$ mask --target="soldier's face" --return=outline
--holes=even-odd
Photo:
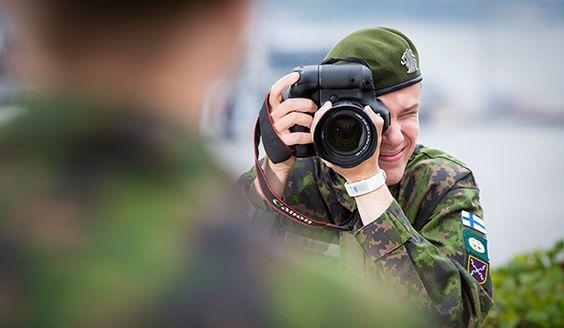
[[[380,148],[379,167],[385,171],[387,176],[387,184],[392,185],[397,183],[402,179],[407,163],[415,148],[417,139],[419,132],[419,121],[418,117],[420,100],[421,86],[421,82],[406,88],[390,93],[378,97],[390,111],[391,121],[388,130],[383,134]]]

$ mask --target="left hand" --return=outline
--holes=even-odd
[[[368,115],[376,126],[378,142],[375,152],[372,156],[357,166],[352,168],[341,168],[322,159],[325,165],[326,165],[345,178],[347,182],[351,183],[367,179],[377,174],[380,170],[378,163],[378,160],[380,152],[380,148],[382,137],[382,131],[384,123],[383,118],[375,114],[373,110],[369,106],[365,106],[364,110]],[[315,113],[312,124],[311,129],[313,135],[317,124],[324,113],[328,111],[332,106],[331,102],[328,101]]]

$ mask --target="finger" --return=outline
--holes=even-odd
[[[291,133],[283,135],[280,136],[280,139],[288,146],[290,146],[298,144],[308,144],[312,143],[312,137],[311,133],[301,132],[294,132],[296,133]]]
[[[330,101],[326,101],[321,108],[315,113],[312,124],[310,130],[311,128],[312,134],[318,122],[321,117],[331,108],[332,108],[332,104]]]
[[[269,102],[272,107],[279,105],[283,100],[282,94],[287,90],[290,86],[298,81],[300,76],[298,72],[291,72],[280,79],[271,86],[269,98]]]
[[[304,112],[304,113],[308,112],[312,113],[317,110],[317,106],[311,99],[303,98],[291,98],[284,101],[278,106],[274,107],[270,114],[274,121],[286,115],[291,112],[295,111]]]
[[[313,120],[313,117],[310,115],[298,112],[291,112],[275,122],[274,125],[275,130],[279,132],[290,128],[295,125],[300,125],[305,127],[310,128]]]
[[[384,119],[378,114],[373,111],[370,106],[366,106],[365,105],[364,110],[376,126],[380,134],[382,131],[382,130],[384,123]]]

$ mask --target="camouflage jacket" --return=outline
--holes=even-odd
[[[283,198],[298,210],[314,219],[343,225],[350,224],[352,219],[359,222],[355,230],[346,232],[307,227],[287,219],[269,209],[254,188],[252,182],[255,177],[254,170],[247,172],[240,179],[255,207],[255,224],[267,225],[268,237],[294,249],[335,258],[341,262],[346,274],[373,277],[393,287],[395,291],[425,309],[434,309],[438,319],[446,326],[481,326],[493,302],[492,282],[489,272],[489,263],[482,209],[479,202],[479,190],[470,169],[458,160],[441,151],[418,145],[409,161],[403,179],[397,184],[389,187],[394,199],[387,211],[369,225],[362,227],[356,211],[356,203],[344,190],[344,179],[326,166],[316,157],[299,159],[289,177]]]
[[[219,171],[210,165],[198,139],[146,112],[125,110],[74,97],[54,97],[47,99],[22,101],[14,118],[0,126],[0,295],[0,326],[34,326],[49,327],[118,326],[144,322],[154,315],[155,304],[172,286],[180,284],[175,278],[186,263],[182,249],[197,243],[196,239],[185,240],[202,214],[210,193],[222,186]],[[204,182],[209,187],[206,191],[198,189]]]

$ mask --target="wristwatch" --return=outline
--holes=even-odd
[[[354,183],[350,183],[346,182],[345,185],[346,190],[349,196],[354,197],[360,196],[376,190],[383,186],[386,180],[386,175],[384,170],[380,170],[377,174],[367,179],[359,181]]]

